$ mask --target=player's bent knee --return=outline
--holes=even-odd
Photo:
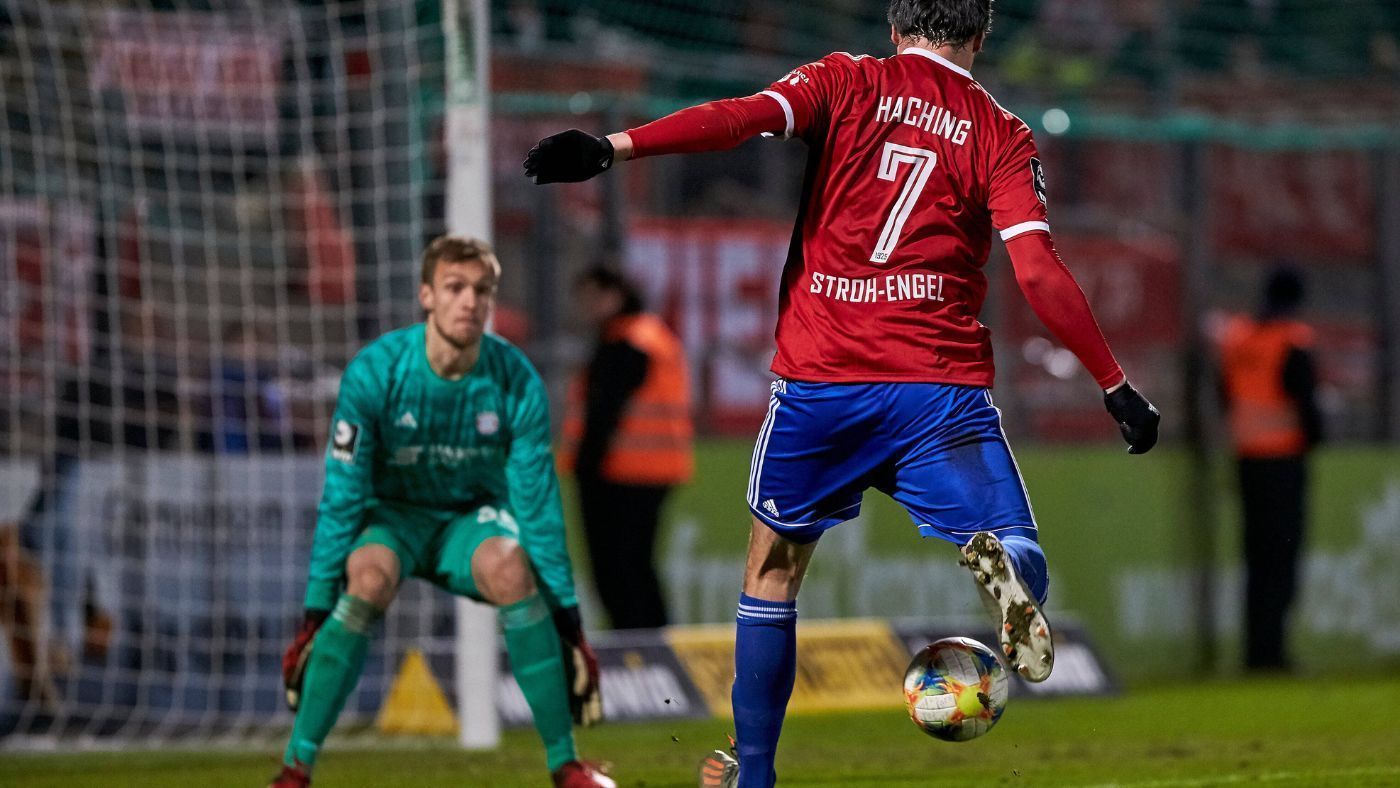
[[[399,569],[397,557],[392,551],[381,545],[366,545],[352,553],[346,564],[347,592],[384,610],[392,601],[397,590]]]
[[[744,587],[745,593],[766,600],[795,599],[815,547],[815,543],[804,544],[785,539],[761,521],[754,518],[745,570]]]
[[[393,578],[379,567],[366,567],[354,572],[348,572],[347,593],[385,610],[391,602],[396,592],[396,584]]]
[[[495,605],[512,604],[535,594],[536,588],[533,572],[525,552],[517,541],[504,537],[492,537],[485,540],[473,554],[471,562],[472,576],[478,590],[486,601]]]

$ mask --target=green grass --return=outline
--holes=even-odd
[[[1390,677],[1324,679],[1316,677],[1173,685],[1139,690],[1115,699],[1013,700],[999,726],[983,739],[963,744],[940,743],[916,732],[899,709],[873,713],[794,717],[787,722],[779,762],[781,785],[902,786],[957,785],[1094,786],[1208,786],[1247,783],[1296,786],[1400,786],[1400,678]],[[198,786],[259,786],[275,769],[276,755],[270,750],[258,753],[148,752],[111,754],[7,755],[0,759],[0,785],[47,786]],[[512,731],[499,751],[485,754],[457,752],[444,745],[413,749],[332,747],[323,757],[317,786],[545,786],[539,745],[530,731]],[[580,740],[587,756],[612,761],[623,786],[694,786],[694,766],[701,754],[721,743],[730,724],[717,720],[682,723],[611,725],[583,733]]]

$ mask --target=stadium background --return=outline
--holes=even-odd
[[[445,42],[438,3],[137,0],[107,3],[0,0],[0,524],[49,584],[44,641],[67,675],[46,699],[18,700],[10,680],[0,709],[7,731],[144,734],[257,729],[278,706],[275,663],[298,611],[324,435],[339,369],[365,340],[415,318],[416,253],[443,228],[448,157],[445,75],[465,60]],[[1400,11],[1382,0],[1227,0],[1092,2],[1002,0],[977,78],[1035,129],[1046,165],[1056,238],[1130,375],[1166,414],[1164,446],[1145,459],[1125,461],[1090,380],[1025,309],[1002,254],[989,264],[1001,405],[1040,518],[1055,575],[1055,609],[1074,612],[1129,683],[1233,671],[1239,595],[1234,506],[1207,366],[1211,331],[1226,310],[1250,309],[1264,270],[1282,260],[1304,267],[1310,279],[1330,446],[1319,455],[1298,635],[1303,665],[1372,669],[1400,660],[1400,102]],[[697,481],[672,502],[662,562],[678,620],[715,623],[731,618],[746,519],[739,492],[766,393],[777,278],[800,183],[803,146],[758,140],[729,153],[649,161],[586,184],[537,190],[519,175],[519,162],[534,140],[559,128],[620,129],[703,99],[754,92],[797,65],[838,49],[884,55],[889,49],[881,2],[724,3],[517,0],[491,3],[491,143],[495,239],[506,271],[498,329],[522,344],[558,394],[589,341],[569,306],[571,277],[600,260],[627,266],[691,347],[704,440]],[[804,591],[804,616],[964,617],[977,606],[945,547],[916,544],[902,512],[871,495],[863,521],[833,534]],[[395,609],[350,715],[371,716],[408,644],[441,661],[451,650],[451,609],[438,595],[414,586]],[[90,647],[95,610],[111,616],[106,652]]]

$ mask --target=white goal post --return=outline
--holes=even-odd
[[[492,215],[489,125],[489,8],[487,0],[443,0],[443,22],[447,56],[446,144],[448,161],[446,213],[448,230],[492,240]],[[456,602],[455,684],[458,701],[459,742],[468,749],[492,748],[500,743],[500,722],[495,697],[498,675],[498,640],[495,608],[463,598]]]

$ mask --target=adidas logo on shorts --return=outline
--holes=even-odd
[[[771,498],[766,500],[762,504],[762,508],[771,514],[775,518],[780,516],[779,512],[773,500]]]

